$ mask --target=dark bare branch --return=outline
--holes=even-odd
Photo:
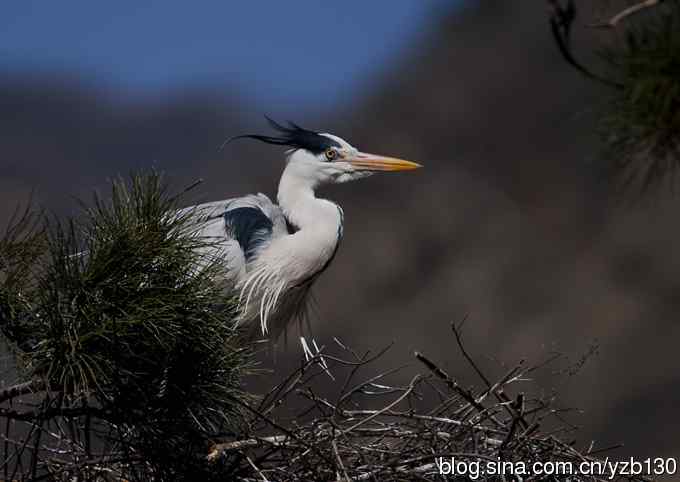
[[[26,382],[20,383],[12,386],[6,387],[0,390],[0,403],[7,401],[20,396],[26,395],[43,391],[46,389],[46,383],[42,380],[32,380]]]

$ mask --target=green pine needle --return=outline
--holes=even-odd
[[[651,16],[646,16],[628,28],[623,41],[604,50],[602,56],[609,67],[611,76],[621,83],[623,87],[614,92],[601,118],[601,128],[607,148],[606,155],[612,161],[611,166],[617,179],[621,181],[624,187],[643,191],[667,181],[672,183],[676,169],[680,164],[680,3],[668,1],[668,8]]]
[[[210,243],[197,235],[202,217],[194,211],[178,211],[180,197],[171,195],[157,173],[151,173],[113,181],[108,200],[96,195],[90,205],[83,204],[83,217],[65,222],[46,221],[45,229],[36,229],[35,217],[28,215],[14,223],[0,244],[0,329],[19,351],[27,379],[42,379],[51,391],[60,393],[69,404],[83,403],[100,408],[101,418],[115,428],[109,442],[134,447],[156,471],[171,470],[176,478],[180,467],[191,465],[180,454],[191,458],[206,453],[206,444],[212,435],[236,428],[242,421],[241,401],[248,399],[241,389],[241,378],[251,367],[250,351],[241,345],[234,324],[234,306],[224,281],[224,268],[219,259],[210,259],[204,254]]]

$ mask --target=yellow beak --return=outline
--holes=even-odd
[[[382,156],[366,153],[359,152],[354,156],[343,160],[359,170],[378,171],[399,171],[412,170],[424,167],[417,163],[396,158]]]

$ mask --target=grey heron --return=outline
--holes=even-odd
[[[261,193],[204,204],[197,208],[209,210],[200,234],[218,240],[217,245],[227,264],[227,273],[238,297],[238,323],[251,325],[245,328],[251,338],[260,333],[274,341],[284,332],[290,321],[302,315],[313,283],[333,260],[343,235],[343,210],[335,203],[316,196],[316,189],[327,184],[342,183],[366,177],[376,172],[413,170],[422,166],[414,162],[362,152],[338,136],[308,130],[290,122],[285,126],[266,118],[277,133],[273,135],[246,134],[230,138],[225,144],[236,139],[252,139],[271,144],[287,147],[286,162],[278,187],[277,204]]]

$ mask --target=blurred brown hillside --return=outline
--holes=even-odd
[[[378,79],[360,103],[320,118],[298,118],[292,105],[289,118],[307,127],[337,133],[363,149],[416,160],[427,167],[413,174],[374,177],[354,184],[338,186],[324,193],[342,205],[346,214],[345,239],[336,259],[317,287],[316,339],[328,344],[334,335],[359,348],[377,348],[394,339],[397,343],[386,362],[403,363],[416,348],[436,360],[448,359],[454,349],[448,324],[470,313],[464,331],[468,347],[494,373],[524,357],[536,361],[558,350],[576,362],[596,342],[600,348],[577,375],[539,381],[547,393],[558,388],[564,406],[577,406],[586,412],[577,418],[583,441],[596,440],[603,445],[627,443],[615,456],[679,456],[680,375],[677,348],[680,338],[680,257],[674,253],[680,239],[676,200],[660,199],[632,206],[613,205],[598,178],[598,156],[592,112],[599,90],[564,64],[551,41],[543,4],[490,1],[441,21],[422,48],[413,49]],[[229,135],[266,129],[262,116],[239,102],[234,92],[184,92],[170,98],[126,98],[67,80],[38,77],[0,80],[0,219],[7,220],[15,204],[35,188],[37,201],[60,213],[76,209],[72,196],[84,196],[110,176],[152,166],[164,170],[178,187],[205,178],[198,200],[215,200],[258,190],[273,195],[283,159],[277,148],[244,142],[230,144],[223,153],[216,148]],[[468,373],[462,364],[445,366],[453,374]],[[291,358],[299,357],[295,344],[287,349]]]

